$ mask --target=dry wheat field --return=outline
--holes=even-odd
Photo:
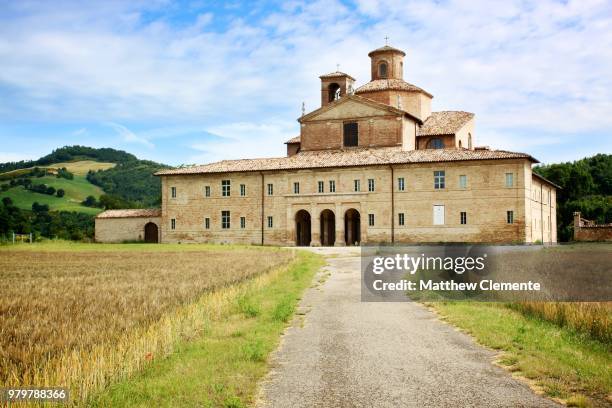
[[[0,386],[34,385],[41,386],[69,386],[82,399],[89,393],[104,386],[114,379],[131,373],[156,356],[170,351],[175,341],[205,329],[200,325],[206,317],[185,313],[183,309],[206,294],[289,263],[294,258],[292,251],[271,248],[219,247],[194,246],[188,250],[169,246],[103,246],[92,244],[71,245],[69,249],[43,246],[22,249],[0,248]]]

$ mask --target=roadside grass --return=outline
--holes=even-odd
[[[237,297],[249,293],[239,289],[269,279],[297,262],[295,252],[279,248],[218,245],[156,245],[152,244],[106,245],[54,242],[47,244],[4,245],[0,250],[0,387],[32,385],[47,386],[60,385],[70,387],[75,406],[117,379],[123,379],[140,370],[150,362],[173,352],[175,344],[197,338],[208,330],[208,322],[215,319],[229,301],[238,310]],[[250,355],[257,356],[260,347],[256,344]],[[253,296],[252,305],[260,305],[259,299]]]
[[[481,344],[500,351],[498,363],[521,377],[526,378],[533,387],[551,397],[564,401],[570,406],[588,407],[593,406],[610,406],[612,393],[612,347],[610,343],[596,340],[587,335],[536,317],[523,314],[500,303],[466,302],[430,302],[425,305],[432,308],[446,321],[469,333]]]
[[[218,304],[215,316],[206,324],[206,329],[197,338],[181,342],[177,348],[165,358],[156,359],[139,374],[108,387],[105,391],[88,401],[88,405],[96,407],[113,406],[147,407],[151,406],[162,407],[244,407],[253,403],[258,382],[268,371],[267,357],[277,346],[282,333],[292,315],[301,293],[308,287],[315,273],[323,264],[322,258],[315,254],[299,251],[296,260],[290,266],[243,283],[237,289],[225,290],[224,301]],[[195,307],[206,307],[206,300]]]

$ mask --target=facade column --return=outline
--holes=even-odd
[[[353,245],[355,241],[353,235],[353,221],[352,217],[348,217],[347,220],[346,226],[345,226],[347,230],[346,232],[347,240],[346,244],[349,245]]]
[[[321,246],[320,233],[320,214],[314,205],[311,209],[311,224],[310,222],[311,228],[311,246],[316,247]]]
[[[344,214],[340,205],[337,205],[335,213],[336,213],[335,219],[336,223],[335,228],[335,246],[346,246],[345,236]]]

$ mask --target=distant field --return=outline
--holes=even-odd
[[[116,163],[100,162],[89,160],[80,160],[80,161],[56,163],[44,166],[36,166],[42,169],[43,168],[56,169],[66,167],[68,171],[72,172],[76,175],[86,175],[89,170],[103,170],[114,167]],[[19,169],[1,173],[0,174],[0,179],[12,178],[26,173],[32,170],[34,167]]]
[[[208,292],[229,286],[287,264],[295,259],[292,251],[274,248],[192,245],[112,245],[54,243],[0,247],[0,294],[0,386],[59,384],[71,386],[77,400],[125,375],[139,370],[147,361],[170,352],[177,341],[199,334],[204,330],[203,322],[218,310],[214,307],[196,313],[190,306]]]
[[[69,171],[77,175],[85,176],[89,170],[105,170],[110,168],[115,167],[116,163],[99,162],[91,160],[82,160],[80,161],[70,162],[66,162],[58,163],[47,166],[49,168],[61,168],[66,167],[68,171]]]
[[[90,183],[85,176],[88,170],[108,169],[116,165],[113,163],[103,163],[88,160],[82,161],[59,163],[48,166],[46,168],[60,168],[65,167],[74,174],[74,178],[70,180],[53,176],[35,177],[31,179],[34,184],[45,184],[56,189],[64,189],[66,195],[62,198],[34,192],[25,189],[21,186],[14,187],[5,192],[0,192],[0,199],[4,197],[10,197],[18,208],[30,210],[34,202],[41,204],[47,204],[51,210],[60,211],[76,211],[94,215],[102,211],[101,209],[82,206],[80,204],[87,196],[91,195],[97,198],[103,193],[102,189]],[[31,169],[21,169],[10,172],[2,173],[2,176],[10,175],[15,176],[22,174]]]

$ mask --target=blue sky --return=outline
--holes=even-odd
[[[297,120],[304,101],[308,112],[319,107],[319,75],[335,70],[337,63],[361,85],[369,81],[369,51],[383,45],[387,35],[390,44],[406,51],[404,78],[434,94],[433,110],[464,110],[476,113],[476,144],[529,153],[546,163],[576,159],[599,152],[612,153],[612,2],[592,0],[570,1],[413,1],[409,0],[353,1],[222,2],[149,0],[84,2],[19,0],[0,3],[0,161],[38,158],[57,147],[74,144],[123,149],[140,157],[175,165],[201,163],[230,158],[284,156],[283,141],[300,133]]]

